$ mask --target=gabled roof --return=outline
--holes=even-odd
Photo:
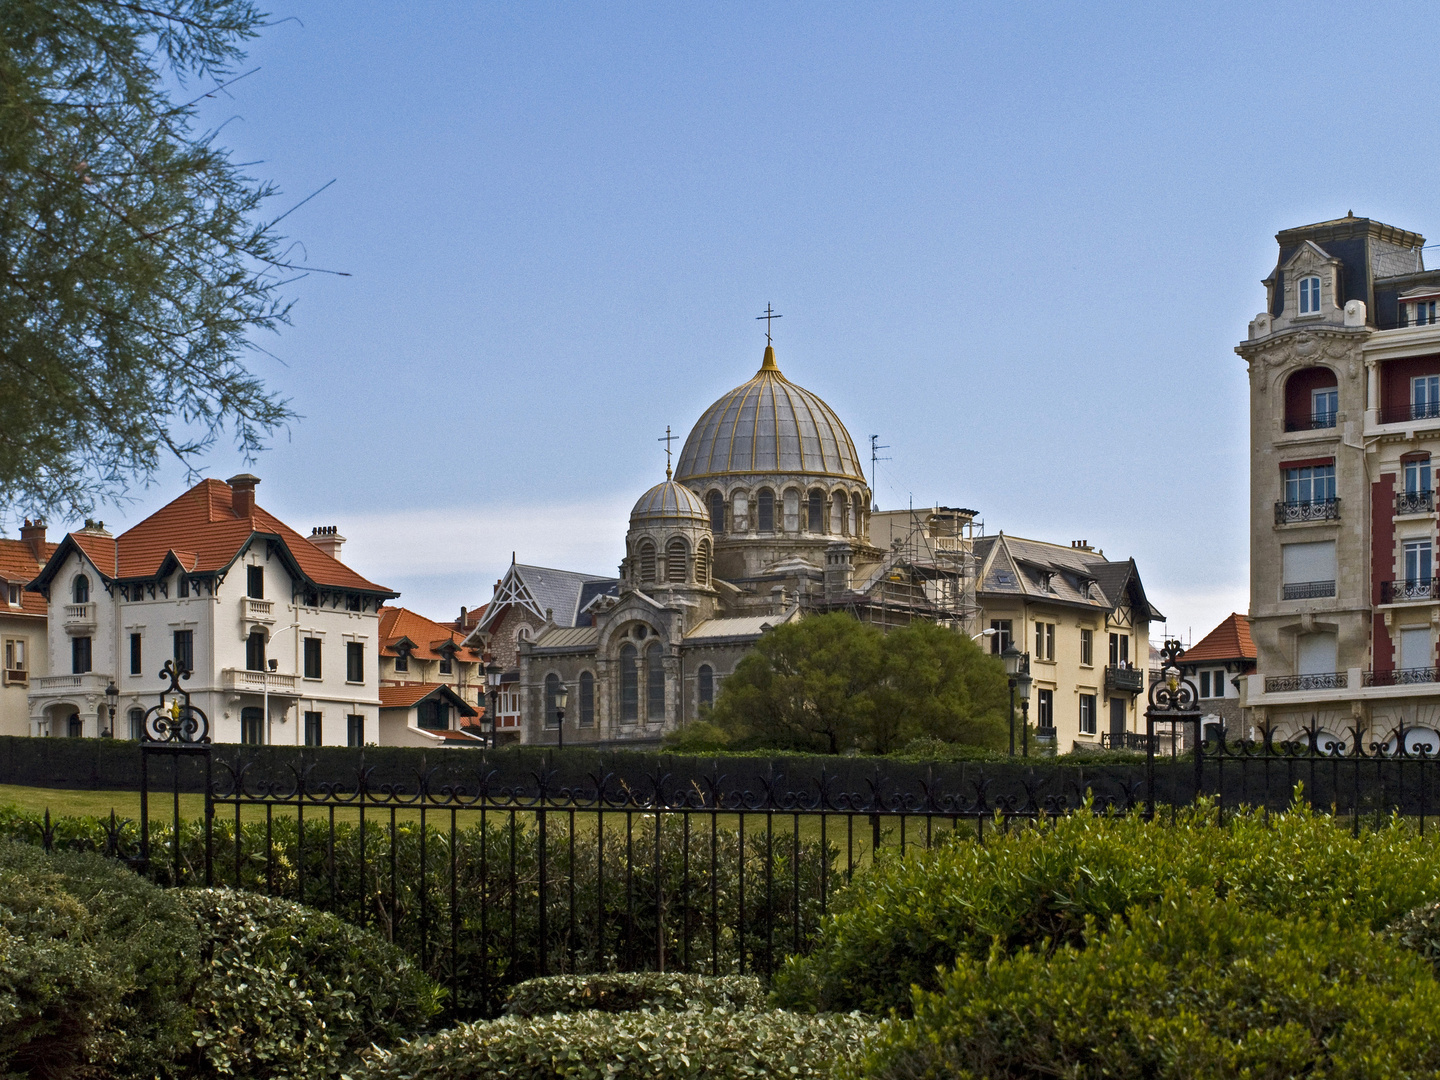
[[[477,716],[475,708],[466,702],[448,684],[428,683],[409,683],[397,685],[382,685],[379,690],[382,709],[393,708],[412,708],[424,701],[433,698],[441,698],[455,705],[461,716]]]
[[[463,647],[464,633],[450,625],[435,622],[405,608],[385,606],[380,609],[379,637],[381,645],[381,655],[390,656],[398,655],[400,643],[409,643],[408,654],[418,659],[431,660],[442,658],[442,649],[448,645],[455,649],[460,659],[473,661],[479,658],[475,650]]]
[[[977,592],[982,595],[1021,597],[1030,600],[1082,606],[1097,609],[1112,610],[1127,603],[1150,622],[1164,618],[1146,598],[1134,560],[1110,561],[1094,550],[1025,539],[1001,533],[975,540],[976,556],[980,566]]]
[[[44,617],[48,615],[48,604],[39,593],[28,591],[23,588],[38,575],[43,563],[37,560],[29,544],[23,540],[0,539],[0,583],[22,585],[20,608],[10,608],[4,591],[0,591],[0,615],[15,615],[19,614]],[[40,550],[47,561],[58,545],[46,542]]]
[[[519,606],[544,619],[549,610],[556,625],[564,627],[574,626],[581,609],[599,595],[618,592],[618,579],[516,563],[512,564],[498,586],[483,618],[476,627],[476,632],[486,632],[509,606]]]
[[[35,581],[36,588],[45,588],[71,550],[80,550],[107,580],[156,577],[169,560],[196,574],[225,572],[255,537],[275,541],[294,575],[319,588],[345,590],[394,597],[399,593],[369,581],[329,555],[274,516],[256,505],[248,515],[241,516],[233,509],[231,486],[218,480],[206,479],[116,538],[95,528],[69,534],[63,539]]]
[[[1200,641],[1180,655],[1176,660],[1182,664],[1227,661],[1255,661],[1259,657],[1251,636],[1249,616],[1237,613],[1232,613]]]

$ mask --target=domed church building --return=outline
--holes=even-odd
[[[917,559],[887,532],[882,547],[871,543],[871,494],[853,440],[838,416],[820,397],[785,378],[768,343],[755,376],[721,397],[703,413],[683,444],[676,469],[639,498],[632,511],[618,578],[603,578],[513,563],[467,644],[482,646],[500,669],[495,729],[502,742],[558,743],[562,731],[556,696],[566,690],[563,730],[565,743],[653,744],[669,731],[705,715],[726,676],[767,629],[810,612],[841,609],[886,625],[902,625],[918,617],[944,621],[955,589],[954,570]]]

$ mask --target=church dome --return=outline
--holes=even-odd
[[[774,473],[845,478],[864,483],[866,479],[849,433],[831,408],[817,396],[787,380],[775,364],[773,347],[767,345],[762,366],[752,379],[721,397],[702,415],[685,442],[675,473],[677,480],[688,482],[724,475]]]
[[[636,503],[631,514],[631,523],[645,519],[693,519],[708,525],[708,515],[702,502],[692,491],[671,479],[667,475],[667,479],[648,490]]]

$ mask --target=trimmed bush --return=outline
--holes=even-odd
[[[874,1033],[874,1023],[856,1015],[809,1015],[781,1012],[727,1011],[707,1010],[610,1013],[591,1011],[463,1024],[444,1033],[387,1051],[372,1051],[358,1080],[473,1080],[484,1077],[503,1077],[507,1080],[743,1080],[829,1080],[839,1067],[858,1061],[864,1039]]]
[[[1389,934],[1401,946],[1419,954],[1440,972],[1440,902],[1420,906],[1412,910],[1398,920],[1390,927]]]
[[[997,947],[985,961],[963,957],[935,991],[916,991],[913,1020],[889,1022],[870,1053],[864,1075],[880,1080],[1028,1080],[1041,1075],[1077,1080],[1194,1080],[1198,1078],[1323,1076],[1331,1079],[1398,1080],[1440,1073],[1440,990],[1426,962],[1365,929],[1249,911],[1233,900],[1176,892],[1152,907],[1133,909],[1103,934],[1090,923],[1082,948],[1026,949],[1008,957]]]
[[[439,1009],[440,992],[406,955],[374,934],[348,925],[334,916],[279,899],[221,889],[181,890],[181,902],[206,937],[197,958],[202,976],[195,996],[198,1027],[190,1067],[197,1075],[233,1075],[250,1079],[331,1077],[354,1063],[357,1053],[371,1044],[389,1045],[418,1032]]]
[[[759,1009],[765,1006],[765,992],[759,980],[748,976],[724,976],[716,978],[696,975],[653,973],[628,973],[581,976],[555,976],[529,980],[512,988],[504,1010],[504,1014],[525,1017],[589,1010],[620,1012],[664,1009],[674,1011],[692,1008]]]
[[[982,846],[964,835],[930,851],[886,858],[836,897],[817,946],[808,957],[791,957],[774,981],[774,1000],[782,1006],[823,1010],[909,1011],[912,985],[935,990],[938,972],[960,957],[983,960],[996,942],[1003,955],[1036,945],[1082,944],[1088,918],[1104,922],[1134,906],[1154,904],[1169,886],[1201,890],[1232,899],[1242,908],[1285,915],[1332,917],[1377,931],[1420,903],[1440,897],[1440,848],[1432,835],[1421,838],[1396,821],[1356,838],[1300,803],[1281,816],[1236,815],[1220,826],[1207,806],[1179,813],[1176,822],[1078,813],[1001,833],[998,828]]]
[[[114,1076],[153,1076],[164,1072],[189,1041],[195,1020],[188,1003],[197,979],[191,959],[201,940],[174,897],[146,882],[119,863],[98,856],[70,853],[52,856],[25,846],[0,842],[0,1073],[27,1074],[40,1080],[60,1080],[102,1062]]]

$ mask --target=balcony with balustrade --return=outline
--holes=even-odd
[[[232,693],[268,694],[272,696],[285,697],[299,697],[297,675],[274,672],[257,671],[232,667],[221,669],[221,684],[223,689]]]
[[[93,602],[87,603],[72,603],[64,605],[62,615],[62,625],[65,632],[73,636],[87,636],[94,633],[97,625],[97,605]]]
[[[1274,508],[1276,526],[1312,522],[1337,521],[1340,517],[1340,498],[1316,500],[1294,501],[1283,500],[1277,501]]]
[[[1128,666],[1106,666],[1105,671],[1105,686],[1107,691],[1112,690],[1131,693],[1138,693],[1144,690],[1145,671],[1140,669]]]
[[[1404,491],[1396,493],[1395,510],[1395,515],[1420,514],[1426,514],[1434,512],[1435,507],[1434,494],[1429,490],[1421,491]]]
[[[1381,582],[1380,591],[1380,604],[1394,604],[1420,602],[1431,602],[1440,597],[1440,583],[1434,578],[1413,579]]]

